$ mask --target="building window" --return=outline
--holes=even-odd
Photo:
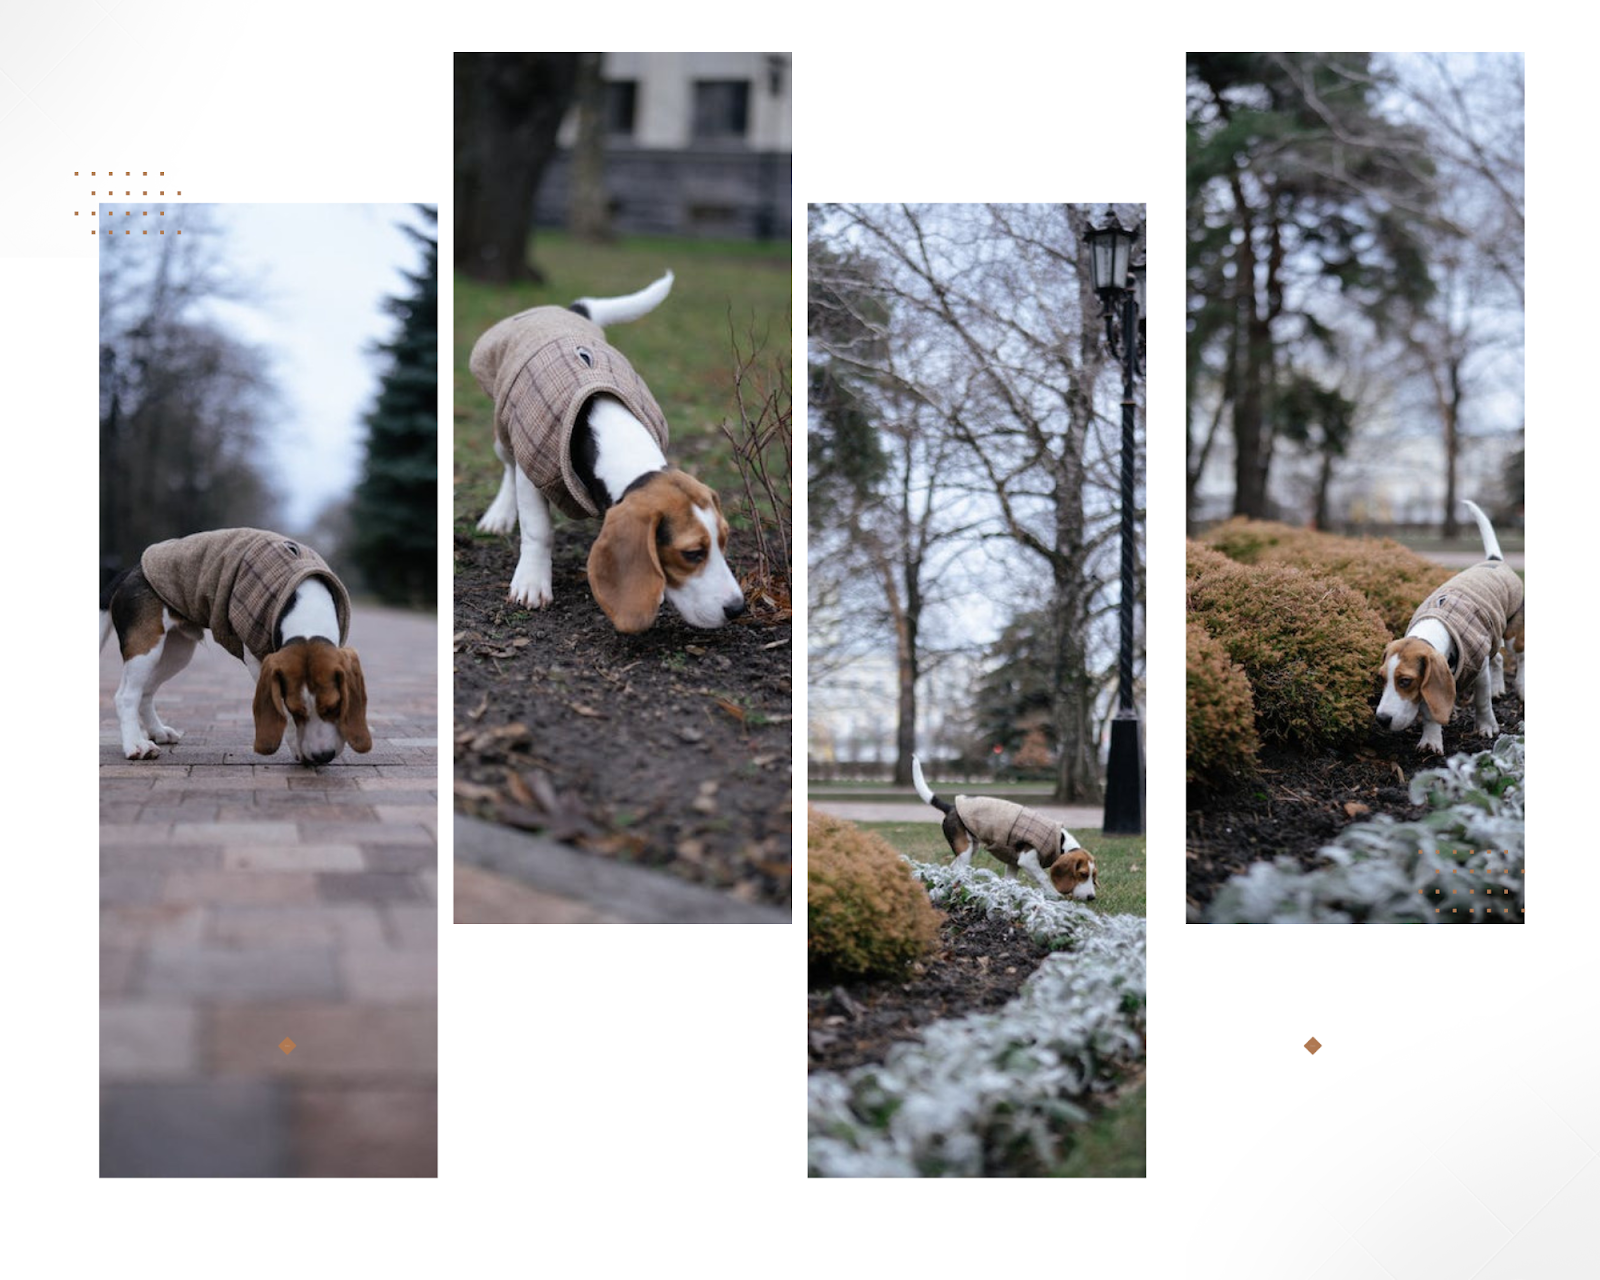
[[[626,138],[634,135],[638,82],[631,81],[606,81],[605,86],[604,120],[606,136],[614,138]]]
[[[694,104],[693,137],[697,142],[743,140],[747,133],[750,85],[748,81],[721,81],[703,80],[694,82]]]

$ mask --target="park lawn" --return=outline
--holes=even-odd
[[[566,306],[581,296],[606,297],[636,292],[672,268],[676,278],[670,295],[657,311],[608,334],[650,385],[670,424],[669,460],[720,491],[731,524],[741,524],[742,485],[719,425],[738,413],[733,394],[734,342],[748,355],[755,334],[763,347],[757,366],[763,377],[780,362],[785,371],[791,359],[792,274],[789,245],[639,237],[601,246],[581,243],[564,234],[540,231],[532,241],[532,258],[547,277],[547,284],[487,285],[456,274],[453,335],[454,511],[456,530],[470,534],[497,491],[503,468],[493,454],[493,406],[467,368],[472,347],[482,333],[503,318],[539,304]]]
[[[1073,832],[1095,857],[1097,873],[1097,898],[1086,906],[1106,914],[1146,915],[1145,872],[1145,836],[1107,836],[1097,831]],[[938,825],[925,822],[909,823],[878,822],[858,824],[884,838],[899,852],[916,861],[943,865],[955,859]],[[974,856],[972,865],[1003,873],[1006,866],[983,851]],[[1033,885],[1032,877],[1020,870],[1015,873],[1024,884]]]

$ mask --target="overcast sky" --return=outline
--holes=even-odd
[[[284,498],[284,527],[304,532],[327,502],[348,493],[358,479],[364,433],[361,418],[371,408],[382,369],[371,348],[396,333],[398,321],[382,310],[383,299],[407,290],[401,271],[420,267],[420,249],[397,225],[426,226],[412,205],[367,205],[216,205],[210,209],[226,238],[227,256],[239,275],[255,284],[248,304],[212,302],[206,308],[218,323],[267,354],[281,409],[276,425],[264,434],[264,461]]]

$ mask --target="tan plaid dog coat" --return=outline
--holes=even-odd
[[[321,557],[309,548],[274,532],[244,528],[202,533],[154,544],[143,552],[140,565],[146,579],[171,612],[192,623],[206,627],[228,652],[242,659],[246,649],[260,661],[274,651],[274,633],[280,617],[299,585],[314,576],[326,582],[336,606],[341,646],[349,633],[350,603],[345,588]]]
[[[955,812],[965,828],[976,840],[1005,861],[1014,862],[1023,848],[1030,848],[1040,855],[1042,866],[1060,852],[1060,825],[1049,821],[1037,812],[1015,803],[991,797],[957,796],[954,803]]]
[[[1418,623],[1428,618],[1440,622],[1449,633],[1457,654],[1454,670],[1458,697],[1472,687],[1486,659],[1498,650],[1508,627],[1523,610],[1524,582],[1503,560],[1486,560],[1456,575],[1430,594],[1414,613],[1408,632],[1414,631]]]
[[[481,387],[494,401],[496,438],[548,501],[572,517],[599,516],[600,511],[572,468],[570,443],[572,431],[585,401],[602,392],[615,396],[648,430],[664,452],[668,436],[666,419],[650,391],[625,358],[605,341],[603,330],[584,317],[565,308],[539,307],[497,323],[476,342],[468,366]]]

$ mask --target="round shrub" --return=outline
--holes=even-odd
[[[1417,607],[1436,586],[1450,578],[1451,571],[1413,552],[1391,539],[1348,538],[1271,522],[1234,518],[1208,532],[1204,542],[1233,560],[1246,564],[1287,564],[1335,578],[1361,593],[1380,615],[1391,636],[1402,635]]]
[[[1188,614],[1224,647],[1230,661],[1242,666],[1249,680],[1255,705],[1257,730],[1262,738],[1313,750],[1365,736],[1372,713],[1371,699],[1377,668],[1389,636],[1382,620],[1362,595],[1337,580],[1285,565],[1241,565],[1203,547],[1190,547],[1187,586]]]
[[[1251,772],[1257,752],[1254,704],[1245,671],[1230,660],[1224,647],[1198,623],[1190,620],[1187,627],[1187,782],[1204,784],[1219,783]]]
[[[845,821],[808,807],[808,956],[812,975],[831,977],[900,976],[935,944],[942,918],[908,865],[884,839]]]

